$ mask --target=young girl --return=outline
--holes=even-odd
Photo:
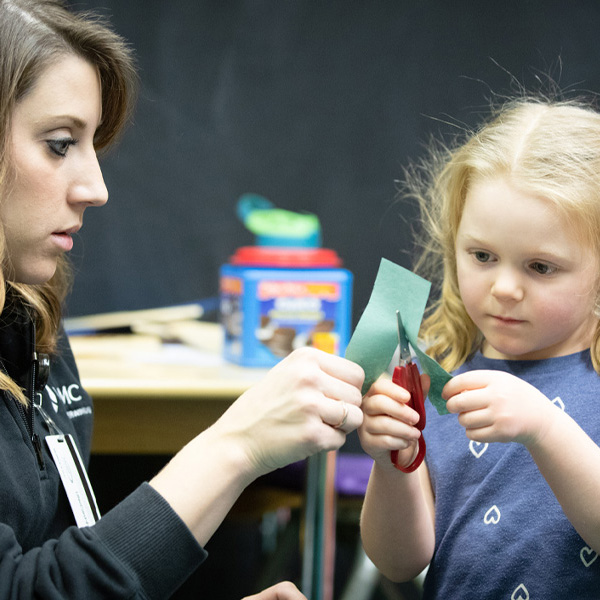
[[[75,467],[61,475],[59,470],[77,449],[86,464],[89,457],[93,422],[92,400],[81,387],[74,358],[59,320],[68,282],[65,258],[89,208],[105,205],[108,196],[96,153],[111,144],[129,116],[135,79],[131,55],[123,40],[95,18],[72,14],[60,0],[0,0],[0,598],[128,598],[168,598],[207,556],[204,547],[244,488],[258,476],[322,450],[340,448],[347,434],[361,423],[362,370],[350,361],[309,348],[293,354],[272,369],[263,381],[241,396],[214,425],[189,442],[162,471],[101,518],[86,499],[85,479]],[[305,598],[290,582],[274,586],[252,597],[258,600],[300,600]],[[48,390],[69,386],[77,400],[77,410],[70,410]],[[78,501],[70,502],[65,492],[80,482]]]
[[[390,462],[390,450],[400,449],[401,465],[411,463],[419,433],[413,426],[418,416],[407,406],[408,392],[384,378],[377,381],[363,401],[364,421],[359,431],[363,447],[375,460],[363,508],[361,530],[365,550],[382,572],[393,580],[410,580],[428,566],[424,598],[597,599],[600,588],[600,376],[600,114],[584,104],[529,99],[508,102],[496,115],[455,148],[433,152],[432,163],[410,171],[407,191],[421,200],[423,220],[430,238],[420,264],[437,267],[441,279],[440,296],[423,322],[422,333],[432,356],[455,375],[442,391],[450,414],[441,416],[427,403],[426,461],[415,473],[404,474]]]

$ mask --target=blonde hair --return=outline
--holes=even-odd
[[[467,132],[451,144],[433,143],[426,160],[407,169],[403,193],[417,200],[421,211],[421,223],[426,235],[415,269],[426,277],[442,283],[436,291],[437,297],[429,307],[422,325],[421,334],[429,347],[428,353],[449,370],[454,370],[479,349],[483,340],[480,332],[467,313],[459,292],[456,267],[455,243],[467,192],[474,181],[507,175],[523,192],[546,199],[562,212],[566,222],[576,231],[583,245],[590,247],[600,258],[600,114],[587,103],[572,101],[555,101],[539,98],[524,97],[507,102],[475,131]],[[600,373],[600,321],[596,326],[591,347],[591,357],[595,370]],[[600,282],[594,282],[599,295]],[[598,296],[595,305],[600,306]]]
[[[132,54],[122,38],[116,34],[99,18],[89,13],[74,14],[59,0],[0,0],[0,203],[11,187],[11,160],[8,143],[12,116],[16,104],[30,92],[45,69],[65,55],[74,54],[86,60],[97,68],[100,77],[102,94],[102,120],[93,140],[98,151],[110,146],[120,133],[131,115],[137,88],[137,79]],[[63,303],[69,288],[71,278],[68,262],[64,259],[58,261],[56,273],[46,284],[28,285],[7,281],[7,272],[0,272],[0,313],[4,309],[7,295],[24,305],[33,318],[37,327],[36,345],[38,352],[52,353],[56,350],[57,336],[60,325]],[[22,402],[27,402],[19,386],[5,373],[0,371],[0,389],[6,390]],[[0,227],[0,264],[5,264],[5,239]]]

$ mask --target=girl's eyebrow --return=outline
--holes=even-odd
[[[474,234],[468,232],[464,232],[457,235],[456,237],[457,241],[460,237],[461,241],[479,245],[486,245],[486,242],[479,237]]]

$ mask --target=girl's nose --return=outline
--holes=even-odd
[[[520,279],[516,273],[515,274],[512,269],[499,269],[492,283],[492,287],[491,292],[493,296],[502,301],[521,301],[524,296],[524,291]]]
[[[100,166],[95,151],[91,150],[85,158],[79,163],[77,172],[72,184],[69,196],[69,201],[73,203],[84,204],[87,206],[102,206],[108,201],[108,191],[105,184]]]

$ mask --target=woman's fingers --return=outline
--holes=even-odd
[[[363,384],[365,375],[363,369],[357,364],[344,358],[320,351],[318,355],[321,368],[328,374],[336,379],[341,380],[349,384],[355,388],[361,389]]]
[[[362,399],[361,389],[364,379],[364,372],[359,365],[341,357],[310,348],[303,348],[292,353],[272,369],[273,374],[284,374],[291,385],[301,388],[311,389],[333,400],[342,400],[360,406]]]
[[[325,399],[322,404],[322,410],[321,417],[324,423],[345,433],[349,433],[357,428],[362,424],[363,418],[363,414],[361,408],[350,402]]]
[[[361,390],[364,379],[364,372],[361,367],[356,364],[341,357],[336,356],[321,352],[317,355],[319,364],[321,371],[319,379],[314,383],[318,388],[326,397],[351,403],[358,407],[362,404],[362,395]]]

